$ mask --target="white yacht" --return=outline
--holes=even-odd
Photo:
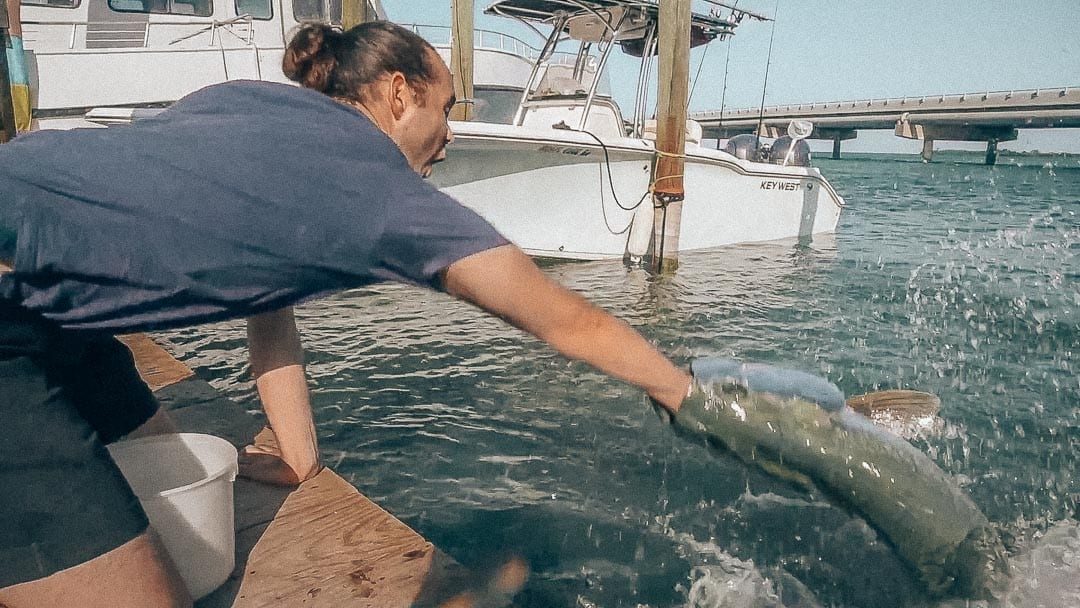
[[[21,15],[33,117],[32,128],[65,128],[95,126],[127,121],[141,113],[165,106],[202,86],[233,79],[287,81],[280,68],[288,33],[302,22],[341,22],[341,0],[22,0]],[[385,19],[380,0],[366,0],[369,13]]]

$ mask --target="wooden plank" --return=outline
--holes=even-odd
[[[135,360],[136,366],[144,381],[155,391],[166,386],[189,378],[195,375],[188,367],[171,356],[159,346],[148,336],[144,334],[130,334],[117,337],[132,351]]]
[[[374,504],[333,472],[327,469],[290,494],[251,552],[234,606],[240,608],[263,606],[297,606],[315,602],[319,605],[371,607],[410,606],[425,596],[435,599],[451,599],[438,591],[440,579],[455,578],[454,568],[429,542]]]
[[[236,539],[236,566],[229,580],[220,588],[196,603],[196,608],[320,606],[327,607],[504,606],[524,582],[524,564],[513,562],[486,578],[476,577],[389,513],[365,497],[330,469],[326,469],[297,488],[284,488],[237,479],[234,489],[234,512]],[[123,337],[135,355],[137,367],[155,379],[178,376],[178,365],[187,371],[187,379],[164,385],[154,392],[182,431],[207,433],[226,438],[239,448],[251,442],[272,440],[266,429],[255,438],[261,426],[240,404],[227,399],[207,383],[199,379],[145,335]]]

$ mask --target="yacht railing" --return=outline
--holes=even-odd
[[[100,49],[117,48],[145,48],[149,46],[151,30],[166,27],[174,29],[185,26],[198,26],[198,29],[171,41],[167,45],[172,45],[187,39],[209,32],[211,36],[207,46],[217,46],[219,32],[224,32],[232,35],[248,46],[254,44],[254,32],[251,15],[241,16],[219,21],[202,19],[172,20],[165,22],[133,21],[60,21],[38,22],[28,21],[23,24],[25,42],[34,43],[39,36],[39,28],[70,27],[67,43],[68,50],[74,50],[79,40],[88,40],[87,33],[95,33],[98,42],[114,43],[96,46]],[[51,54],[49,48],[35,49],[37,55]],[[110,33],[115,34],[116,38],[102,37]]]
[[[500,51],[508,53],[533,61],[539,56],[540,50],[511,35],[496,31],[483,29],[475,29],[473,34],[474,40],[474,48],[479,49]],[[436,46],[450,46],[452,34],[452,28],[448,26],[413,24],[402,24]]]

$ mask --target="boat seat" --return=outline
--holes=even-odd
[[[703,133],[700,123],[691,119],[686,120],[685,138],[687,144],[691,144],[700,145]],[[650,141],[655,141],[656,137],[656,119],[646,119],[644,127],[643,138]]]

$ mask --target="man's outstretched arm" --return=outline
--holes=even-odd
[[[602,371],[642,388],[651,397],[672,412],[676,412],[689,391],[691,379],[688,373],[679,369],[630,326],[549,278],[517,246],[507,245],[471,255],[452,264],[445,270],[444,285],[450,294],[472,303],[546,342],[565,356],[588,363]]]

